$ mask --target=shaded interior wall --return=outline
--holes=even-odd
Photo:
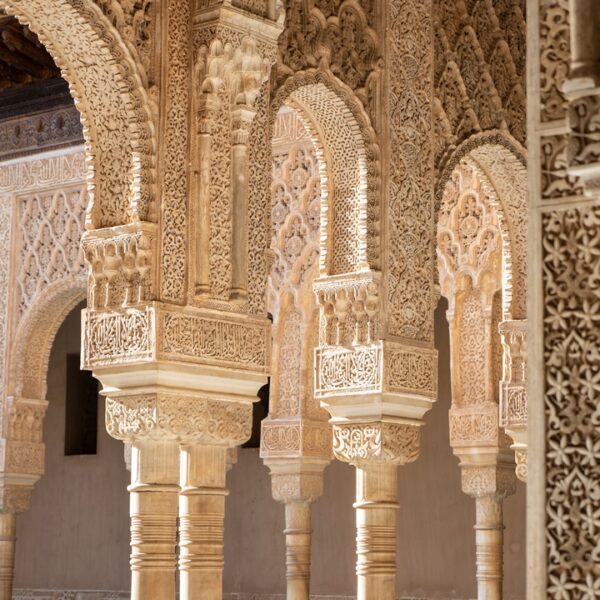
[[[104,427],[104,403],[101,397],[99,402],[97,454],[89,456],[64,456],[66,376],[66,353],[79,353],[80,341],[80,306],[68,316],[58,332],[51,354],[48,378],[48,408],[44,424],[44,440],[46,444],[45,474],[36,485],[30,510],[17,518],[17,548],[15,582],[15,588],[56,589],[87,589],[120,590],[129,589],[129,530],[127,485],[130,477],[124,465],[122,443],[109,437]]]
[[[121,443],[109,438],[104,431],[102,413],[99,417],[98,455],[90,457],[63,457],[66,352],[79,351],[79,316],[76,312],[68,318],[57,336],[51,359],[48,396],[50,403],[43,432],[47,443],[46,474],[37,484],[31,510],[18,519],[16,587],[28,588],[128,590],[128,475],[124,466]],[[416,463],[400,468],[399,481],[400,510],[398,517],[398,595],[431,598],[475,598],[474,502],[461,492],[458,462],[449,449],[447,415],[450,403],[448,331],[444,311],[438,308],[436,329],[440,363],[439,400],[427,416],[421,456]],[[281,593],[285,592],[284,507],[272,500],[269,475],[255,449],[244,449],[228,476],[230,495],[227,500],[225,590],[231,592]],[[354,468],[334,461],[326,470],[325,495],[313,505],[313,594],[353,595],[355,587],[354,562]],[[505,600],[525,598],[525,488],[518,483],[518,494],[505,502],[506,537],[505,542]]]

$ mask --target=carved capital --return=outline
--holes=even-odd
[[[318,498],[323,494],[323,470],[327,462],[322,463],[316,467],[308,468],[304,467],[301,463],[284,465],[277,465],[267,462],[271,469],[272,487],[272,492],[273,498],[277,501],[285,503],[300,502],[312,502]]]
[[[275,418],[269,417],[262,422],[260,456],[266,460],[279,457],[284,458],[305,457],[331,459],[332,455],[332,434],[331,425],[321,421],[312,421],[301,418],[293,419]]]
[[[481,466],[463,465],[461,468],[461,478],[462,490],[466,494],[476,498],[493,495],[502,498],[514,494],[516,487],[516,480],[514,470],[512,465],[489,465]]]
[[[108,433],[113,437],[128,442],[151,440],[163,440],[212,445],[238,446],[250,437],[252,422],[252,406],[250,402],[237,402],[159,392],[140,395],[122,395],[106,398],[106,425]]]
[[[201,45],[198,51],[195,68],[196,72],[196,87],[200,94],[211,95],[216,98],[220,98],[222,93],[227,96],[231,107],[252,107],[259,93],[262,84],[269,75],[271,61],[254,37],[248,35],[238,38],[236,30],[234,36],[228,35],[213,39]]]
[[[333,447],[335,458],[356,465],[363,462],[374,461],[381,461],[399,464],[404,464],[414,461],[418,457],[420,450],[421,430],[420,426],[397,423],[380,422],[380,423],[333,424]]]
[[[7,514],[13,514],[25,512],[29,509],[33,490],[33,485],[16,485],[3,483],[0,487],[0,513]]]
[[[319,302],[321,317],[320,343],[348,347],[373,343],[380,338],[380,297],[381,273],[374,271],[366,271],[349,275],[326,277],[315,281],[314,290]]]
[[[7,398],[4,418],[3,423],[3,434],[6,439],[19,442],[42,443],[42,429],[43,419],[47,408],[48,402],[44,400],[29,399],[15,396],[11,396]]]

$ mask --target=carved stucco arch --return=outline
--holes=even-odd
[[[331,74],[318,70],[307,70],[289,77],[278,89],[273,98],[271,116],[273,120],[282,106],[287,104],[296,109],[312,139],[319,163],[321,186],[321,222],[320,267],[321,275],[333,275],[380,268],[379,227],[379,151],[375,135],[361,102],[350,89]]]
[[[36,33],[54,59],[68,83],[81,117],[86,145],[86,158],[88,169],[88,189],[90,198],[88,224],[90,228],[106,227],[155,218],[154,197],[154,175],[155,135],[150,104],[142,83],[143,78],[125,43],[95,3],[90,0],[0,0],[0,9],[14,16]]]
[[[14,339],[10,362],[8,385],[8,395],[30,399],[45,400],[47,384],[47,374],[51,350],[58,330],[67,316],[75,306],[86,299],[87,283],[85,277],[68,277],[50,284],[36,299],[19,322]]]
[[[527,291],[526,270],[527,262],[526,250],[527,228],[527,186],[526,153],[523,147],[507,133],[497,131],[475,134],[460,145],[449,158],[439,175],[436,187],[436,224],[444,190],[456,167],[463,161],[476,171],[487,194],[488,199],[498,215],[505,251],[504,263],[506,282],[503,297],[505,318],[512,319],[525,319],[527,315],[526,307]]]

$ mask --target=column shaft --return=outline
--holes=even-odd
[[[223,592],[222,583],[224,560],[223,556],[225,500],[226,494],[225,481],[227,466],[227,448],[223,446],[213,446],[194,444],[189,444],[181,446],[181,491],[179,501],[180,529],[180,555],[179,559],[180,579],[180,600],[221,600]]]
[[[502,600],[503,560],[503,522],[502,499],[495,494],[476,498],[476,558],[477,570],[476,574],[478,590],[478,600]]]
[[[148,600],[149,598],[174,599],[176,591],[176,547],[178,487],[177,483],[178,461],[178,445],[170,442],[146,441],[134,443],[132,447],[132,483],[130,487],[131,543],[131,565],[132,577],[131,596],[132,600]]]
[[[232,197],[233,211],[232,256],[232,270],[231,299],[245,299],[247,290],[247,244],[246,240],[247,230],[248,164],[248,150],[245,143],[235,143],[232,148]]]
[[[0,513],[0,600],[12,600],[12,591],[14,572],[16,541],[16,515],[12,513]]]
[[[287,600],[309,600],[311,547],[311,515],[309,502],[290,502],[285,505],[286,528],[284,532],[286,537],[286,566],[287,588]]]
[[[395,600],[396,555],[397,481],[397,466],[393,464],[372,462],[365,465],[360,464],[356,469],[356,488],[357,496],[355,505],[357,530],[357,566],[358,590],[357,600]]]

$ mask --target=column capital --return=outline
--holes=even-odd
[[[6,481],[0,481],[0,514],[16,514],[24,512],[28,510],[30,506],[34,481],[27,483],[10,483]]]
[[[415,461],[420,452],[421,426],[411,424],[388,422],[365,422],[367,423],[333,424],[333,450],[337,459],[357,466],[372,462],[400,465]]]
[[[252,425],[252,407],[250,402],[238,402],[161,391],[142,394],[109,396],[106,402],[106,425],[108,433],[113,437],[128,442],[144,440],[161,440],[232,447],[243,443],[250,437]]]
[[[279,417],[267,417],[261,424],[261,445],[260,454],[267,464],[275,460],[288,460],[305,458],[314,459],[322,459],[328,461],[332,459],[331,444],[331,425],[324,421],[313,420],[300,416],[287,418]]]
[[[295,459],[288,461],[280,459],[265,460],[265,464],[271,469],[272,493],[274,499],[283,503],[311,503],[323,494],[323,474],[325,467],[329,464],[328,460]]]
[[[494,496],[500,499],[504,498],[515,493],[516,487],[516,482],[514,470],[514,464],[495,465],[462,465],[461,472],[461,483],[463,492],[468,495],[474,498],[481,498],[487,496]]]

